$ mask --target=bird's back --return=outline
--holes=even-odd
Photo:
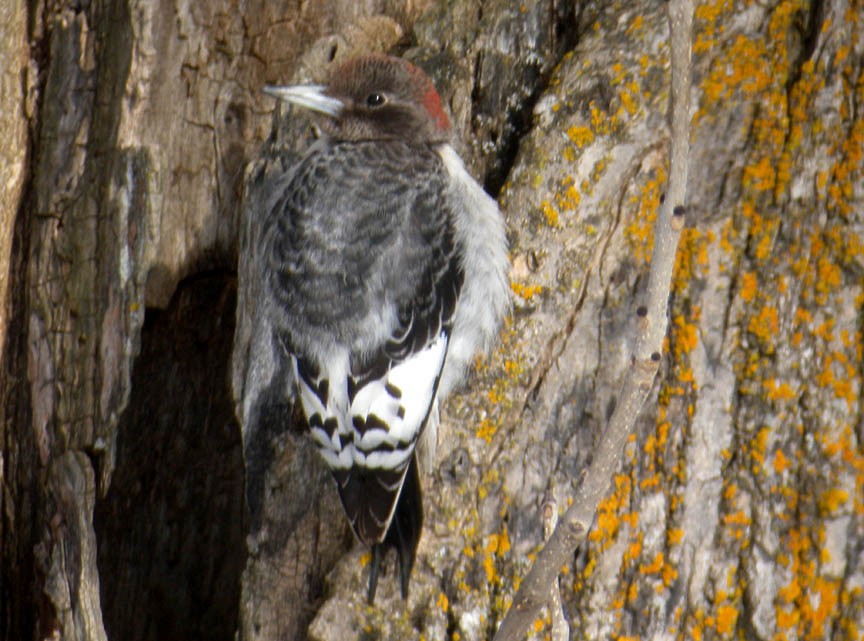
[[[447,178],[441,158],[431,147],[398,141],[317,144],[285,177],[281,195],[269,215],[263,236],[269,287],[277,303],[274,321],[285,348],[292,356],[303,408],[315,442],[334,474],[344,506],[358,538],[369,544],[383,541],[418,438],[429,416],[446,356],[451,322],[462,282],[461,261],[454,243],[451,216],[446,200]]]
[[[278,325],[292,336],[293,346],[314,359],[323,345],[345,347],[357,355],[373,351],[389,338],[397,325],[400,308],[412,304],[435,265],[436,253],[447,252],[449,218],[442,197],[446,178],[438,155],[428,147],[396,141],[315,145],[285,178],[282,196],[267,218],[264,235],[267,247],[269,286],[279,303]]]

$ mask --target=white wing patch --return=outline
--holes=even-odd
[[[351,425],[353,431],[355,464],[370,468],[403,469],[407,464],[435,397],[438,382],[447,350],[448,337],[442,332],[438,338],[422,350],[390,370],[384,379],[373,380],[357,392],[350,407]]]
[[[448,346],[448,336],[442,332],[437,339],[423,349],[389,370],[384,377],[370,381],[356,392],[352,401],[348,400],[348,360],[340,358],[329,361],[316,384],[317,390],[299,375],[297,360],[292,358],[302,408],[309,424],[311,435],[326,463],[333,469],[347,470],[357,466],[369,469],[384,469],[400,471],[405,469],[434,401]],[[322,393],[322,380],[327,389]]]
[[[347,374],[347,357],[335,358],[330,361],[328,370],[324,372],[318,382],[326,381],[327,391],[322,399],[317,391],[310,386],[299,373],[297,358],[292,356],[292,364],[295,378],[297,382],[301,407],[309,425],[311,437],[318,447],[320,453],[330,467],[337,469],[349,469],[352,464],[351,452],[342,447],[340,435],[348,433],[344,421],[348,404],[345,382]],[[330,385],[330,381],[342,381],[341,385]]]

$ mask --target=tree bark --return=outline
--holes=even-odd
[[[550,491],[564,510],[616,404],[632,348],[632,312],[647,273],[652,224],[667,172],[668,35],[664,3],[459,1],[187,2],[121,0],[12,3],[0,6],[0,179],[0,636],[6,639],[343,638],[490,639],[543,539],[540,502]],[[593,529],[562,574],[562,601],[574,638],[856,639],[864,628],[864,422],[861,417],[864,204],[864,8],[858,0],[782,0],[730,3],[705,0],[696,8],[688,215],[670,297],[670,325],[658,379]],[[375,608],[364,603],[364,551],[351,542],[326,476],[277,387],[246,408],[275,416],[284,429],[251,440],[237,373],[245,367],[244,291],[235,292],[244,172],[273,128],[272,102],[260,94],[262,84],[320,77],[342,55],[391,49],[428,69],[448,106],[469,168],[501,202],[510,231],[515,310],[496,351],[444,409],[436,472],[423,478],[427,521],[407,603],[401,601],[391,572],[381,581]],[[234,418],[229,387],[232,376],[244,427]]]

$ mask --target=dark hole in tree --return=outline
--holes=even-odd
[[[97,502],[95,514],[102,605],[106,631],[111,641],[232,640],[237,626],[240,580],[245,561],[243,510],[243,468],[240,432],[234,416],[229,385],[229,364],[235,324],[236,278],[232,273],[212,272],[194,276],[181,283],[167,310],[148,310],[142,332],[140,356],[135,361],[129,405],[119,422],[116,467],[107,497]]]

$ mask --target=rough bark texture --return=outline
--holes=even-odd
[[[9,281],[9,271],[15,215],[19,205],[25,174],[27,120],[25,116],[25,107],[22,103],[22,91],[27,60],[27,51],[25,33],[26,11],[23,0],[13,0],[0,7],[0,56],[5,61],[0,75],[0,131],[4,132],[0,145],[0,303],[7,300]],[[9,320],[7,306],[0,304],[0,354],[2,354]]]
[[[543,1],[209,2],[122,0],[12,3],[0,7],[0,350],[0,633],[3,639],[213,639],[370,638],[483,639],[491,636],[542,536],[541,499],[550,490],[564,506],[610,412],[630,349],[632,307],[646,272],[652,218],[666,178],[668,57],[664,2]],[[668,346],[654,396],[588,542],[565,569],[563,601],[575,638],[858,639],[864,626],[864,424],[861,399],[864,280],[864,8],[858,0],[705,1],[698,3],[694,28],[694,116],[688,222],[677,265]],[[402,604],[391,573],[382,580],[375,608],[365,605],[363,550],[353,545],[324,472],[276,389],[254,407],[281,416],[285,431],[251,440],[242,432],[249,495],[260,502],[244,515],[241,433],[230,414],[229,364],[243,171],[271,130],[273,103],[258,92],[263,83],[316,77],[336,58],[361,50],[396,49],[429,70],[452,113],[468,166],[501,201],[511,233],[515,313],[494,356],[478,366],[469,387],[445,407],[437,473],[425,478],[427,516],[409,601]],[[242,290],[236,348],[244,352]],[[302,145],[299,134],[277,144]]]
[[[12,259],[13,241],[17,235],[19,257],[21,229],[18,214],[25,180],[27,157],[27,121],[24,92],[28,54],[26,31],[26,8],[23,0],[13,0],[0,6],[0,58],[3,62],[0,78],[0,160],[0,405],[5,408],[8,397],[17,391],[12,379],[21,374],[23,363],[18,347],[23,339],[20,316],[20,297],[13,288],[21,282],[12,275],[12,270],[21,268],[20,258]],[[15,425],[26,425],[26,414],[15,417],[12,411],[3,408],[0,412],[0,560],[9,555],[13,558],[24,556],[17,562],[32,565],[32,545],[28,525],[19,522],[19,518],[9,517],[12,501],[19,507],[18,515],[24,515],[30,500],[28,489],[21,482],[23,478],[16,478],[10,464],[15,458],[14,450],[26,437],[12,434]],[[7,614],[29,597],[28,591],[12,598],[5,566],[0,572],[0,635],[7,635]],[[13,351],[18,351],[20,357],[12,359],[6,356]],[[16,335],[7,341],[9,329]]]

